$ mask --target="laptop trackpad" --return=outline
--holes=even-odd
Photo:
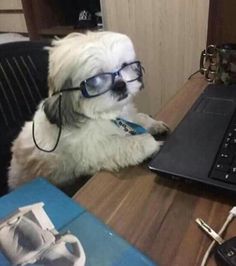
[[[233,100],[229,99],[222,99],[211,97],[205,97],[203,98],[202,98],[198,105],[196,107],[195,111],[198,112],[202,112],[210,114],[223,115],[227,115],[232,113],[232,108],[235,105]]]

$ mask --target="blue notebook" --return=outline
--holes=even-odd
[[[84,249],[86,256],[86,266],[152,266],[157,265],[142,253],[131,245],[85,209],[62,192],[42,178],[39,178],[0,198],[0,220],[13,212],[19,207],[39,202],[44,202],[44,208],[57,230],[62,233],[69,231],[78,237]],[[8,266],[10,265],[2,253],[0,253],[0,266]]]

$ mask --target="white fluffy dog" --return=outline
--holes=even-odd
[[[86,34],[73,33],[62,39],[53,41],[53,46],[49,48],[49,97],[41,102],[33,118],[34,123],[33,142],[32,133],[32,122],[26,122],[21,132],[14,142],[12,148],[12,160],[10,165],[8,182],[10,190],[38,176],[43,176],[56,185],[63,186],[68,182],[83,175],[91,175],[102,169],[114,171],[120,168],[138,164],[155,153],[159,151],[161,143],[155,140],[151,134],[166,132],[168,128],[163,122],[154,120],[147,115],[137,112],[132,102],[133,97],[142,89],[142,68],[136,57],[132,42],[126,35],[109,32],[90,32]],[[147,131],[137,135],[131,126],[136,124],[143,126]]]

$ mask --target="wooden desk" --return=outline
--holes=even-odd
[[[203,255],[211,241],[204,232],[199,229],[195,222],[196,217],[200,217],[204,220],[216,230],[219,230],[227,216],[231,206],[236,205],[236,200],[227,193],[220,191],[210,189],[204,185],[198,184],[187,183],[181,180],[174,180],[160,177],[148,170],[146,163],[142,165],[128,168],[117,173],[101,172],[93,177],[75,194],[74,199],[84,206],[107,224],[127,240],[146,254],[161,266],[189,266],[200,265]],[[179,122],[206,85],[206,83],[201,76],[196,76],[189,80],[185,85],[163,110],[157,115],[158,119],[166,122],[173,130]],[[236,235],[236,221],[233,221],[227,230],[226,237],[232,236]],[[207,265],[215,265],[214,260],[212,258]]]

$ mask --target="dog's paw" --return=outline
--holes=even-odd
[[[158,152],[163,144],[163,141],[156,141],[150,134],[146,134],[141,137],[143,137],[142,142],[143,143],[144,155],[145,159],[152,157],[152,156]]]
[[[151,135],[166,134],[168,134],[170,131],[170,129],[167,124],[162,121],[155,121],[150,128],[149,131]]]

